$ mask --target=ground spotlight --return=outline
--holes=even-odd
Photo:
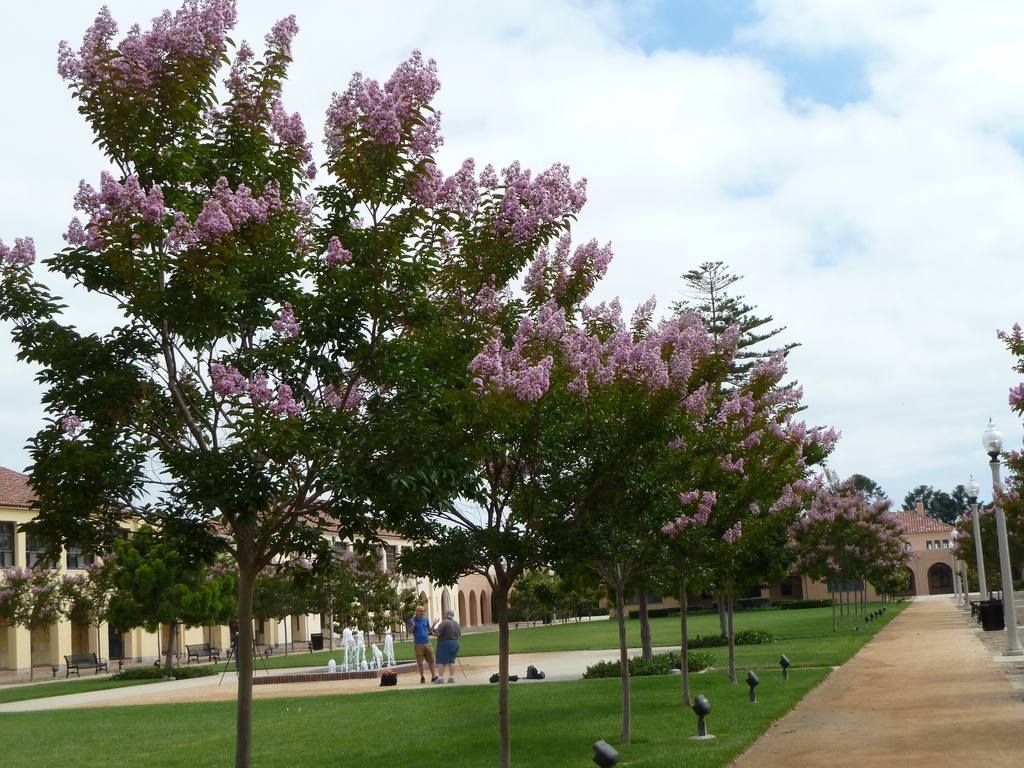
[[[710,739],[715,737],[707,733],[705,718],[712,710],[711,706],[706,697],[702,695],[697,695],[692,708],[698,717],[698,732],[696,736],[689,737],[693,740]]]
[[[753,671],[749,671],[746,680],[747,683],[750,688],[749,697],[749,701],[752,703],[757,703],[755,687],[759,684],[759,680]]]
[[[620,756],[618,752],[603,740],[599,740],[593,746],[595,753],[593,762],[602,768],[608,768],[617,764],[620,760]]]
[[[780,662],[779,662],[782,669],[782,674],[783,680],[788,680],[788,668],[791,663],[786,655],[781,655]]]

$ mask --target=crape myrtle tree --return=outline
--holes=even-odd
[[[67,602],[67,618],[75,624],[96,627],[97,651],[101,646],[101,627],[109,618],[110,601],[113,593],[112,570],[112,559],[95,560],[84,567],[83,573],[66,575],[64,582],[64,589]]]
[[[431,409],[403,413],[397,387],[419,387],[425,400],[433,370],[408,350],[410,330],[433,321],[432,285],[438,283],[448,243],[431,223],[440,216],[459,220],[461,177],[447,185],[429,159],[440,142],[438,116],[429,104],[439,85],[435,66],[416,53],[384,84],[357,75],[328,107],[325,134],[327,179],[314,196],[310,188],[315,169],[301,118],[284,110],[281,97],[297,26],[292,16],[272,27],[262,55],[227,37],[236,20],[233,0],[188,0],[178,11],[161,14],[146,32],[135,26],[122,36],[104,8],[77,50],[62,43],[58,67],[109,165],[96,186],[83,182],[73,200],[79,213],[66,232],[67,247],[43,263],[110,312],[91,316],[106,329],[86,333],[63,316],[64,302],[33,276],[34,244],[28,237],[0,246],[0,317],[11,323],[20,358],[38,367],[49,422],[31,441],[30,481],[39,501],[34,531],[49,542],[98,549],[115,541],[127,518],[147,520],[164,530],[175,521],[188,522],[191,537],[222,542],[237,566],[240,662],[235,764],[246,767],[252,754],[252,595],[256,576],[277,558],[309,554],[325,529],[346,537],[372,537],[379,524],[395,528],[398,522],[371,514],[381,508],[408,515],[420,495],[449,475],[434,471],[435,452],[402,457],[409,471],[397,479],[388,470],[396,425],[416,433]],[[544,187],[514,169],[502,180],[488,176],[495,209],[514,228],[530,192]],[[423,332],[420,350],[445,339]],[[419,452],[425,445],[410,439],[402,449]],[[384,493],[403,503],[381,505]]]
[[[209,541],[192,534],[158,532],[144,525],[128,540],[115,545],[110,577],[114,589],[110,599],[109,622],[121,632],[140,626],[149,632],[159,632],[162,626],[168,632],[164,668],[171,676],[175,657],[181,653],[175,646],[179,627],[212,626],[226,624],[237,615],[237,579],[233,572],[215,567],[217,548],[209,545]]]
[[[802,388],[780,384],[787,371],[782,352],[756,362],[740,386],[713,393],[694,451],[710,460],[695,463],[696,475],[682,480],[690,486],[679,498],[685,508],[696,503],[698,512],[680,515],[661,527],[669,537],[694,525],[708,528],[706,557],[697,558],[698,563],[710,562],[726,588],[727,624],[731,682],[736,682],[733,622],[733,596],[737,586],[753,586],[764,581],[786,577],[792,562],[788,547],[788,529],[817,483],[810,476],[811,468],[824,462],[838,438],[833,430],[810,427],[794,418],[801,408]]]
[[[836,477],[829,475],[825,484],[819,489],[807,510],[790,528],[792,547],[796,557],[795,570],[817,581],[825,581],[833,585],[862,580],[881,587],[908,563],[909,555],[905,548],[904,529],[898,518],[890,513],[891,501],[883,498],[869,499],[855,486],[855,477],[840,482]],[[837,630],[836,605],[833,599],[833,631]]]
[[[1006,520],[1009,546],[1011,551],[1011,562],[1021,562],[1020,550],[1024,547],[1024,478],[1024,450],[1010,450],[1004,455],[1006,472],[1002,487],[993,489],[993,502],[1003,509]],[[1013,371],[1024,375],[1024,336],[1020,324],[1015,323],[1009,332],[999,331],[997,335],[1015,359]],[[1008,403],[1016,414],[1024,417],[1024,382],[1009,389]],[[985,515],[984,507],[980,508],[984,541],[986,517],[991,526],[994,515],[991,507]],[[999,567],[994,567],[994,574],[987,574],[989,589],[1000,582]],[[999,563],[986,547],[984,551],[986,563]],[[971,547],[970,551],[973,557],[973,543],[963,542],[964,536],[959,536],[957,541]]]
[[[703,406],[709,371],[714,368],[712,340],[700,320],[689,314],[653,322],[654,301],[639,307],[628,325],[616,316],[588,325],[588,331],[608,347],[624,349],[623,358],[633,362],[605,385],[591,389],[584,407],[567,409],[559,425],[564,432],[563,443],[570,444],[576,435],[594,473],[578,471],[564,474],[556,484],[564,499],[580,499],[575,516],[578,524],[570,557],[596,571],[614,596],[619,634],[622,700],[622,744],[630,742],[631,715],[625,606],[627,593],[636,588],[641,594],[641,606],[652,578],[663,567],[661,539],[657,534],[664,483],[662,456],[678,438],[676,415]],[[645,650],[650,650],[649,624],[641,639]]]
[[[34,680],[34,632],[52,627],[63,617],[66,604],[62,586],[63,578],[58,569],[39,564],[26,568],[15,567],[4,569],[3,580],[0,584],[0,617],[11,627],[21,627],[27,630],[30,636],[30,681]]]
[[[1024,558],[1024,506],[1019,499],[1020,491],[1016,473],[1004,478],[1005,493],[1003,501],[1006,519],[1011,562],[1021,562]],[[994,509],[991,504],[980,504],[978,509],[982,551],[986,572],[986,585],[989,590],[998,590],[1001,581],[997,532]],[[969,576],[972,580],[972,588],[977,589],[980,584],[977,571],[976,542],[974,537],[973,518],[971,512],[959,517],[956,522],[956,535],[953,544],[953,553],[967,564]]]

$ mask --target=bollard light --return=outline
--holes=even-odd
[[[782,669],[782,674],[783,680],[788,680],[788,668],[791,663],[787,656],[782,655],[779,662]]]
[[[56,675],[59,670],[59,665],[52,665],[51,667],[53,675],[53,679],[55,679]]]
[[[620,760],[620,756],[618,752],[603,740],[599,740],[593,746],[595,754],[593,762],[602,768],[609,768],[617,764]]]
[[[749,671],[746,680],[747,683],[750,688],[749,695],[749,700],[752,704],[757,702],[755,690],[760,681],[753,671]]]
[[[711,706],[706,697],[702,695],[697,695],[692,708],[698,717],[698,731],[696,736],[692,736],[690,740],[699,740],[712,739],[715,737],[707,733],[705,718],[712,710]]]

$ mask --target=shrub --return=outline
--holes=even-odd
[[[673,653],[655,654],[649,661],[638,655],[630,658],[628,664],[629,673],[630,677],[658,676],[670,674],[673,669],[680,669],[679,657]],[[621,666],[619,661],[601,661],[587,668],[583,675],[584,679],[594,679],[619,677],[621,673]],[[713,665],[714,660],[713,655],[707,652],[690,652],[688,656],[688,667],[691,672],[699,671]]]
[[[648,618],[660,618],[680,614],[680,607],[676,606],[677,607],[672,607],[648,609]],[[630,610],[627,615],[631,619],[638,619],[640,614],[638,610]]]
[[[770,597],[750,597],[748,598],[740,598],[737,602],[737,607],[740,609],[747,609],[770,608],[772,604]]]
[[[750,645],[769,644],[775,642],[775,638],[772,633],[764,629],[747,629],[736,632],[735,645]]]
[[[118,681],[143,680],[160,680],[168,673],[163,668],[142,666],[123,670],[112,675],[111,679]],[[202,666],[188,667],[175,667],[171,673],[174,678],[180,680],[216,675],[218,671],[210,666]]]
[[[722,647],[728,645],[728,636],[724,634],[719,635],[712,635],[706,636],[698,635],[688,640],[687,644],[688,648],[699,648]]]
[[[688,650],[688,671],[692,673],[701,671],[714,666],[714,654],[709,651],[703,650]],[[677,662],[674,667],[679,669],[679,663]]]
[[[780,600],[775,603],[775,607],[782,609],[799,609],[812,608],[829,607],[833,604],[831,599],[795,599],[791,600]]]

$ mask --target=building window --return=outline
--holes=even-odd
[[[69,570],[77,570],[84,569],[87,565],[92,565],[95,559],[91,552],[86,552],[78,547],[68,547],[66,555],[66,568]]]
[[[0,522],[0,567],[7,568],[14,567],[15,563],[15,528],[13,522]]]
[[[930,550],[931,549],[933,548],[933,542],[930,540],[929,539],[926,543],[926,548]]]
[[[37,536],[29,535],[26,538],[26,562],[28,567],[33,567],[38,563],[43,565],[45,553]]]
[[[950,544],[949,540],[943,540],[943,548],[947,548],[946,549],[950,548]]]
[[[385,548],[385,562],[387,571],[397,572],[397,567],[398,547],[394,545],[387,545]]]
[[[782,582],[780,586],[781,588],[781,595],[784,597],[789,597],[793,596],[794,592],[794,586],[792,581],[787,580]]]

